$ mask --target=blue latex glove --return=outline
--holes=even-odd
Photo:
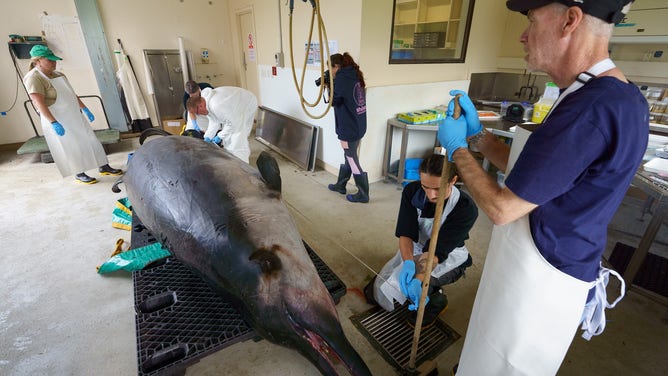
[[[415,262],[412,260],[405,260],[403,263],[402,268],[399,275],[399,282],[402,294],[407,297],[409,296],[408,289],[409,284],[413,278],[415,274]]]
[[[211,138],[207,137],[204,137],[204,141],[207,142],[212,142]]]
[[[459,94],[461,94],[459,101],[462,111],[462,113],[466,119],[467,125],[467,132],[466,136],[470,137],[475,135],[482,131],[482,126],[475,106],[468,95],[464,91],[458,90],[451,90],[450,93],[453,97]]]
[[[63,126],[57,121],[53,121],[51,124],[53,128],[53,129],[58,136],[62,136],[65,134],[65,130]]]
[[[199,128],[197,121],[195,120],[197,119],[192,119],[190,120],[194,130],[201,132],[200,126]]]
[[[87,117],[90,122],[93,122],[95,119],[94,115],[91,112],[87,107],[83,107],[81,110]]]
[[[440,123],[437,137],[441,145],[446,148],[448,155],[448,161],[453,162],[452,154],[459,148],[469,148],[466,140],[467,130],[467,122],[464,116],[460,116],[456,121],[452,116],[454,108],[454,102],[451,100],[449,104],[446,119]]]
[[[222,140],[220,137],[216,136],[215,136],[212,141],[212,142],[216,144],[220,144]]]
[[[420,300],[422,289],[422,282],[416,279],[413,279],[410,283],[408,287],[408,297],[411,302],[407,308],[412,311],[417,311]],[[427,296],[425,302],[425,307],[429,300],[429,296]]]

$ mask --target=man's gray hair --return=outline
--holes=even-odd
[[[607,22],[601,19],[583,12],[583,26],[593,34],[598,37],[602,37],[608,39],[611,37],[614,28],[614,24]],[[567,11],[570,8],[568,6],[557,2],[555,2],[549,5],[555,13],[560,14]]]

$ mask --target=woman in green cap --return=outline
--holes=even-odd
[[[56,60],[63,60],[54,54],[46,45],[35,45],[30,52],[31,57],[30,70],[24,78],[24,83],[32,101],[40,115],[43,133],[47,142],[51,154],[62,176],[64,177],[76,174],[76,180],[81,183],[90,184],[97,183],[96,179],[87,175],[85,171],[98,167],[101,175],[122,175],[122,170],[110,167],[105,151],[88,123],[95,119],[92,113],[82,102],[75,93],[64,74],[56,71]]]

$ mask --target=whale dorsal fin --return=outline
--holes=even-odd
[[[274,190],[280,193],[281,191],[281,183],[280,170],[276,160],[268,153],[266,151],[262,151],[258,157],[256,164],[259,171],[262,177],[265,181],[270,189]]]

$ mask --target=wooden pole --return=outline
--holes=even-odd
[[[421,328],[426,304],[425,304],[429,287],[430,279],[438,236],[440,229],[440,224],[444,205],[446,190],[449,183],[448,177],[449,173],[449,164],[446,152],[442,169],[436,208],[434,218],[434,226],[432,227],[431,240],[429,245],[426,269],[425,279],[422,284],[422,290],[418,308],[417,319],[415,325],[414,334],[409,363],[409,369],[415,369],[415,365],[418,345],[420,337]],[[459,94],[454,99],[454,109],[453,118],[458,119],[461,115],[461,108],[459,104]]]

